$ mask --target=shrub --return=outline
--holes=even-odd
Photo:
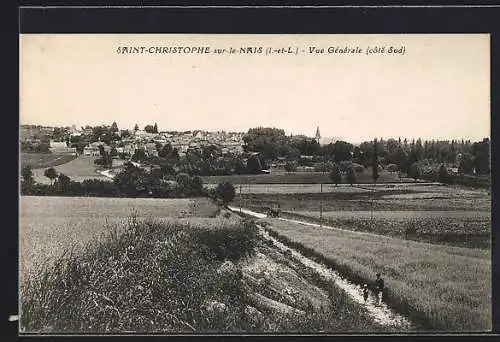
[[[179,173],[178,175],[177,173],[176,180],[177,182],[181,188],[182,189],[186,189],[189,187],[190,179],[189,175],[186,173]]]
[[[341,161],[339,164],[340,171],[343,172],[348,172],[350,168],[351,168],[353,163],[350,161]]]
[[[355,182],[356,184],[356,176],[355,171],[353,167],[352,167],[348,169],[346,179],[347,183],[348,183],[352,186]]]
[[[220,261],[229,260],[236,262],[243,258],[253,254],[257,239],[257,229],[254,223],[250,221],[238,222],[237,220],[236,223],[230,224],[222,224],[220,228],[214,229],[204,229],[195,231],[194,236],[197,243],[207,246],[209,252],[215,256],[216,260]]]
[[[413,163],[410,168],[409,175],[412,178],[416,181],[417,179],[421,177],[422,173],[422,172],[418,164],[417,163]]]
[[[398,170],[398,166],[395,164],[389,164],[387,167],[388,172],[393,173],[393,172],[397,172]]]
[[[364,166],[361,165],[356,163],[353,163],[352,166],[356,172],[360,173],[364,172]]]
[[[232,183],[225,181],[226,182],[219,183],[216,189],[215,190],[215,196],[216,198],[221,200],[223,205],[226,206],[235,198],[235,189]]]
[[[342,182],[342,178],[340,169],[338,165],[336,164],[334,164],[332,170],[329,175],[331,181],[336,185]]]
[[[330,172],[333,170],[334,164],[331,162],[324,163],[324,162],[322,163],[318,163],[320,164],[315,165],[315,171],[318,172]]]
[[[451,176],[450,176],[446,167],[443,163],[439,168],[437,174],[437,180],[442,183],[451,183]]]
[[[297,167],[297,163],[294,161],[287,161],[284,167],[285,171],[289,173],[294,172],[296,171]]]

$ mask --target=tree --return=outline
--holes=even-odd
[[[293,161],[287,161],[284,167],[285,171],[289,173],[295,172],[297,168],[297,166],[295,162]]]
[[[334,158],[335,162],[347,161],[352,159],[353,145],[344,141],[338,141],[333,145],[334,151]]]
[[[378,162],[378,146],[377,139],[374,139],[372,155],[372,176],[373,182],[376,182],[377,181],[379,177]]]
[[[185,190],[188,189],[190,181],[190,178],[188,174],[186,173],[180,173],[176,176],[176,180],[179,185],[181,189]]]
[[[152,125],[147,125],[144,127],[144,131],[148,133],[155,133],[154,130],[154,126]]]
[[[466,174],[473,174],[473,162],[471,157],[470,154],[465,153],[460,155],[460,157],[458,169],[459,173]]]
[[[22,168],[21,173],[22,179],[25,184],[27,184],[32,185],[34,182],[33,174],[31,166],[27,165]]]
[[[219,183],[215,191],[215,194],[216,198],[221,200],[223,205],[226,206],[235,198],[235,189],[232,183],[225,181],[226,182]]]
[[[47,169],[44,172],[44,176],[50,179],[51,185],[52,187],[53,183],[53,180],[57,178],[58,175],[56,170],[54,170],[56,169],[52,167]]]
[[[124,164],[124,169],[115,176],[113,182],[118,188],[121,193],[127,196],[137,196],[146,191],[146,187],[145,182],[146,175],[144,169],[134,166],[132,163],[128,162]]]
[[[233,163],[233,167],[235,175],[236,174],[244,174],[245,172],[245,167],[243,161],[239,158],[234,158]]]
[[[190,179],[190,188],[193,194],[201,194],[203,189],[203,181],[201,177],[199,176],[195,176]]]
[[[356,184],[356,176],[355,172],[354,167],[350,167],[347,172],[346,181],[352,186],[355,182]]]
[[[251,174],[258,174],[262,170],[262,166],[259,157],[256,155],[252,155],[254,156],[250,156],[247,161],[247,172]]]
[[[63,193],[68,191],[70,187],[71,181],[70,177],[69,177],[62,173],[60,173],[57,178],[57,182],[56,180],[58,190]]]
[[[153,128],[153,133],[158,133],[158,127],[156,121]]]
[[[158,156],[162,158],[168,158],[171,154],[173,150],[172,146],[170,143],[166,143],[166,144],[162,146],[160,150],[158,152]]]
[[[134,128],[134,132],[136,132],[140,129],[139,128],[138,124],[135,124]]]
[[[340,169],[338,165],[337,163],[333,164],[332,170],[329,175],[330,179],[336,186],[340,183],[342,182],[342,177]]]
[[[416,181],[417,179],[421,177],[421,170],[418,164],[416,162],[412,164],[410,168],[409,176],[415,180]]]
[[[490,141],[487,137],[480,142],[475,142],[472,146],[473,161],[475,169],[478,174],[488,174],[490,171]]]
[[[144,149],[142,148],[138,148],[134,153],[131,159],[136,162],[142,162],[146,161],[148,157]]]
[[[441,164],[441,165],[438,170],[438,174],[437,177],[439,182],[444,183],[449,183],[450,181],[450,176],[447,169],[444,164]]]
[[[118,127],[116,122],[113,122],[110,129],[110,132],[115,133],[119,131]]]

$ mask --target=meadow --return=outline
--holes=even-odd
[[[34,169],[48,168],[51,167],[67,163],[76,158],[77,157],[73,155],[63,154],[63,155],[48,153],[33,153],[21,152],[20,156],[21,168],[29,165]]]
[[[487,331],[491,329],[491,253],[485,250],[451,247],[404,240],[378,235],[311,227],[305,225],[274,219],[262,219],[279,238],[289,245],[299,249],[305,254],[332,267],[358,284],[368,283],[373,284],[376,272],[382,273],[386,284],[385,298],[389,304],[407,315],[414,321],[422,322],[426,328],[435,331],[457,332],[462,331]]]
[[[68,176],[75,181],[81,182],[86,179],[97,179],[109,181],[111,179],[102,175],[97,172],[100,168],[99,166],[94,164],[94,160],[98,157],[88,156],[79,156],[77,158],[63,164],[54,167],[58,173],[62,173]],[[46,168],[42,168],[38,169],[33,169],[33,176],[36,182],[46,184],[50,184],[50,179],[44,176],[44,172]]]
[[[33,269],[38,269],[42,264],[51,262],[61,255],[68,249],[73,246],[76,252],[95,240],[101,238],[112,229],[123,230],[130,215],[136,213],[139,218],[156,218],[160,219],[190,217],[207,217],[214,216],[218,210],[217,206],[207,199],[183,199],[113,198],[69,197],[51,197],[21,196],[20,201],[20,226],[19,230],[20,274],[22,278]]]

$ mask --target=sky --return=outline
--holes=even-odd
[[[447,35],[161,35],[48,34],[22,34],[20,40],[20,124],[36,124],[54,126],[110,125],[114,121],[123,129],[157,123],[160,130],[178,130],[243,131],[260,126],[281,128],[290,133],[314,136],[318,125],[323,137],[335,137],[354,142],[383,138],[464,139],[479,140],[490,135],[490,40],[487,34]],[[175,46],[209,46],[212,52],[217,48],[264,47],[298,47],[298,54],[252,54],[118,54],[117,49],[124,46],[166,47]],[[406,49],[404,54],[365,54],[367,48],[392,46]],[[358,47],[364,52],[360,54],[327,53],[329,47]],[[311,47],[325,48],[325,54],[308,53]]]

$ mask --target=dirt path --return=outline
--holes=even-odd
[[[332,282],[347,293],[354,301],[364,306],[374,321],[382,325],[395,327],[402,330],[407,330],[412,328],[412,324],[407,318],[396,312],[385,303],[381,303],[381,305],[377,305],[371,296],[365,304],[360,287],[341,277],[339,273],[304,256],[300,253],[288,247],[271,236],[259,225],[262,236],[267,239],[273,242],[276,247],[283,251],[290,251],[292,256],[306,266],[311,268],[326,279]],[[242,209],[243,213],[259,218],[266,218],[265,214],[258,213]],[[283,219],[283,220],[318,226],[318,225],[292,220]],[[230,208],[238,213],[239,209],[234,208]]]
[[[340,231],[346,232],[350,234],[355,234],[371,236],[380,237],[381,235],[379,234],[357,231],[335,227],[308,222],[298,220],[279,217],[274,219],[276,219],[289,222],[318,228],[322,228]],[[246,209],[241,209],[242,213],[253,216],[257,218],[267,218],[267,215]],[[233,207],[228,207],[235,212],[240,212],[239,208]],[[390,236],[385,238],[391,238]]]

